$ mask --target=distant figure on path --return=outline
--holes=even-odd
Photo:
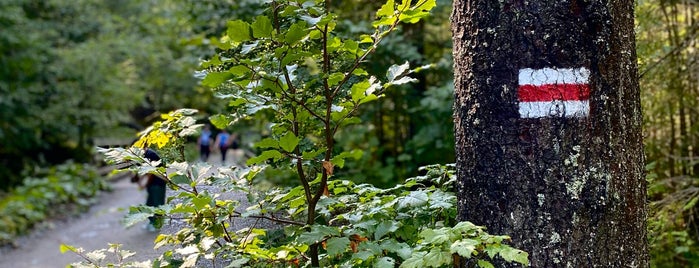
[[[220,150],[222,160],[222,164],[225,164],[227,150],[228,150],[230,143],[230,134],[227,132],[228,131],[224,129],[217,135],[215,144],[218,146],[219,152]]]
[[[212,133],[208,124],[206,124],[203,129],[200,136],[199,137],[197,143],[199,147],[200,153],[200,158],[202,162],[206,162],[208,159],[210,155],[211,149],[211,145]]]
[[[155,207],[160,206],[165,204],[166,192],[166,186],[167,182],[159,176],[152,174],[146,174],[145,178],[145,182],[138,181],[139,186],[146,189],[147,195],[146,205],[148,206]],[[149,216],[149,222],[145,229],[154,232],[162,226],[161,216],[160,218],[159,215]],[[155,151],[147,148],[143,156],[150,161],[157,161],[162,160]],[[158,166],[161,167],[165,165],[162,161]]]

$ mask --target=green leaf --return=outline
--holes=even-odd
[[[381,7],[377,12],[376,17],[378,18],[385,17],[389,17],[393,15],[395,11],[395,9],[394,0],[388,0],[385,4],[381,6]]]
[[[272,148],[274,149],[279,148],[279,142],[271,138],[266,138],[254,144],[254,147],[262,149],[267,148]]]
[[[292,46],[302,40],[307,36],[309,31],[307,30],[306,23],[303,21],[302,21],[292,24],[287,32],[286,31],[285,38],[285,42]]]
[[[191,183],[191,179],[189,177],[179,174],[181,175],[176,175],[171,177],[170,179],[172,183],[179,184],[187,184]]]
[[[220,85],[224,82],[233,77],[232,73],[226,72],[211,72],[213,73],[208,73],[201,83],[204,86],[212,88],[218,87]]]
[[[378,259],[375,262],[373,267],[376,268],[394,268],[395,266],[395,261],[393,258],[389,257],[382,257]]]
[[[216,128],[221,129],[225,129],[230,123],[231,122],[227,116],[221,114],[217,114],[212,116],[211,117],[210,115],[209,120]]]
[[[255,20],[252,25],[253,37],[258,38],[267,38],[272,36],[273,31],[273,27],[271,21],[268,17],[264,16],[258,16]]]
[[[275,150],[269,150],[261,153],[259,156],[248,159],[246,162],[247,165],[252,165],[260,163],[265,161],[269,159],[272,159],[277,160],[282,158],[283,156],[279,151]]]
[[[410,8],[422,11],[429,11],[433,9],[437,5],[436,0],[421,0],[414,6]]]
[[[371,86],[371,84],[368,79],[367,81],[366,79],[362,81],[354,84],[351,88],[351,97],[354,102],[358,101],[365,97],[365,93],[367,89]]]
[[[149,211],[145,212],[131,212],[122,220],[125,227],[130,227],[138,223],[146,220],[153,215],[153,213]]]
[[[484,260],[478,260],[477,264],[478,264],[479,267],[486,268],[495,268],[493,264],[488,261]]]
[[[399,222],[391,221],[383,221],[378,225],[374,234],[374,238],[375,240],[379,240],[385,235],[389,233],[394,232],[400,227],[400,223]]]
[[[529,262],[528,257],[528,253],[527,253],[523,251],[506,245],[503,245],[499,253],[500,256],[508,262],[510,262],[514,261],[521,264],[526,265],[528,265]]]
[[[76,248],[72,246],[65,244],[61,243],[59,247],[60,252],[63,254],[68,251],[74,252],[78,252],[79,250]]]
[[[471,257],[476,248],[480,243],[478,240],[470,239],[463,239],[453,243],[450,247],[450,251],[451,253],[455,253],[462,257],[469,258]]]
[[[282,149],[283,149],[288,152],[293,152],[299,142],[299,139],[292,132],[288,132],[287,134],[280,138],[279,143]]]
[[[333,256],[346,252],[349,247],[350,243],[350,240],[346,237],[334,237],[329,239],[328,239],[326,243],[326,248],[328,255]]]
[[[243,42],[251,40],[250,33],[250,26],[247,22],[240,20],[236,20],[234,21],[229,21],[227,24],[228,27],[227,32],[229,38],[234,42]]]
[[[325,239],[325,237],[332,236],[336,236],[340,234],[337,228],[333,227],[318,225],[313,225],[310,232],[305,232],[301,234],[297,237],[297,241],[301,243],[307,244],[309,245],[317,243]]]
[[[403,208],[420,206],[426,204],[428,199],[427,193],[423,191],[412,191],[406,196],[402,197],[398,199],[398,209],[403,209]]]
[[[399,267],[402,268],[421,268],[425,267],[427,263],[425,262],[424,258],[426,254],[425,252],[414,252],[412,256],[404,261]]]
[[[343,73],[339,72],[335,73],[334,73],[329,76],[327,81],[329,86],[333,86],[337,84],[345,77]]]
[[[420,237],[424,237],[424,243],[430,244],[436,246],[443,244],[449,241],[450,241],[449,235],[442,229],[426,229],[421,232],[420,233]]]
[[[205,195],[200,195],[198,196],[197,196],[192,199],[192,203],[197,210],[200,210],[204,208],[211,203],[212,199],[211,196]]]
[[[431,266],[436,267],[440,267],[444,265],[448,265],[452,263],[453,259],[452,260],[452,256],[449,252],[443,251],[439,248],[433,248],[430,252],[425,255],[424,258],[425,263],[430,265]]]

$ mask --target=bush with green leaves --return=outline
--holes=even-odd
[[[100,191],[108,189],[108,185],[98,174],[97,170],[91,166],[72,163],[67,163],[50,168],[37,170],[34,175],[24,179],[24,184],[17,187],[0,198],[0,245],[10,243],[19,235],[24,234],[36,224],[41,222],[52,216],[64,216],[88,208],[95,200]]]
[[[361,151],[340,151],[335,146],[335,135],[344,127],[362,122],[354,115],[360,106],[379,99],[392,87],[416,81],[408,75],[426,69],[422,67],[411,69],[407,63],[390,67],[383,78],[371,77],[362,67],[384,38],[403,23],[415,23],[426,17],[436,4],[435,0],[401,1],[388,0],[379,10],[373,23],[374,32],[360,35],[353,39],[335,35],[336,15],[325,10],[325,1],[266,1],[266,11],[251,22],[239,20],[229,21],[227,34],[218,41],[219,53],[202,65],[207,74],[201,83],[213,88],[216,95],[228,101],[228,113],[213,115],[209,119],[217,128],[226,128],[260,113],[270,114],[269,136],[254,144],[261,152],[248,160],[245,168],[213,167],[204,163],[170,162],[165,168],[142,158],[142,148],[106,149],[107,160],[115,162],[134,161],[141,164],[133,169],[141,174],[152,173],[165,178],[177,192],[164,207],[133,207],[125,222],[133,224],[155,213],[183,220],[188,225],[174,233],[160,234],[156,240],[156,246],[177,246],[166,252],[151,265],[158,267],[193,267],[203,261],[226,261],[232,267],[283,267],[294,266],[331,267],[441,267],[453,265],[492,267],[490,260],[499,256],[507,262],[528,263],[527,253],[506,245],[508,237],[490,235],[481,227],[466,222],[456,223],[456,198],[453,192],[454,172],[451,166],[430,166],[423,169],[424,174],[388,189],[381,189],[368,184],[356,184],[349,179],[336,178],[335,170],[343,168],[346,162],[361,158]],[[194,110],[182,109],[164,116],[163,121],[144,131],[137,145],[165,147],[193,133],[200,125],[195,124]],[[299,180],[296,187],[263,191],[254,190],[257,175],[267,168],[293,174]],[[239,230],[233,229],[235,221],[248,218],[250,224]],[[225,198],[225,193],[245,193],[247,200]],[[103,260],[88,260],[99,264]]]

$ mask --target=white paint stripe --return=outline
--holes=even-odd
[[[519,70],[519,85],[538,85],[536,86],[547,84],[584,84],[588,83],[590,73],[588,69],[584,68],[566,68],[558,69],[550,68],[536,69],[527,68]]]
[[[587,117],[589,114],[589,101],[586,100],[582,101],[558,101],[536,102],[519,102],[519,113],[522,118],[560,117]]]

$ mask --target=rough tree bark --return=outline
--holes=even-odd
[[[528,252],[533,267],[647,267],[645,186],[640,103],[635,48],[633,0],[569,0],[535,1],[513,0],[455,0],[452,21],[455,73],[455,121],[459,209],[459,219],[486,226],[490,233],[511,235],[513,244]]]

